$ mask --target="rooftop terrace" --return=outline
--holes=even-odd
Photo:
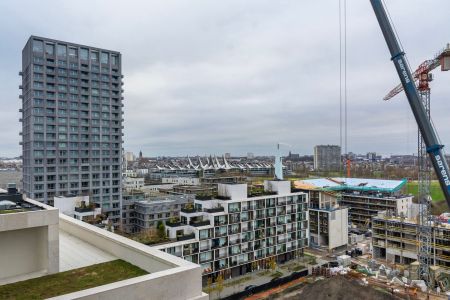
[[[58,213],[57,209],[30,199],[25,200],[31,204],[37,206],[40,210],[0,216],[0,239],[9,241],[0,245],[0,253],[7,254],[0,257],[0,299],[31,299],[51,298],[55,299],[147,299],[151,290],[152,299],[189,299],[204,300],[209,297],[201,291],[201,268],[197,265],[97,227]],[[24,290],[38,294],[24,295]],[[36,251],[37,244],[43,246]],[[174,287],[173,282],[180,283]]]

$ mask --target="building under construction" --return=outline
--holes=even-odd
[[[390,263],[405,264],[410,264],[418,259],[418,223],[416,219],[411,219],[386,215],[385,213],[380,213],[378,216],[374,217],[372,227],[373,231],[372,235],[373,253],[373,258],[385,260]],[[430,254],[432,265],[439,266],[450,270],[450,224],[435,221],[430,228],[432,232],[431,249]]]
[[[391,216],[385,213],[381,213],[373,218],[372,230],[373,230],[372,236],[373,258],[379,260],[383,260],[388,263],[406,265],[409,272],[409,279],[420,279],[418,276],[419,260],[419,226],[418,218],[406,218]],[[440,287],[441,291],[450,291],[450,224],[439,222],[437,219],[431,223],[431,236],[429,256],[430,268],[429,267],[430,281],[428,284],[432,287]]]
[[[402,190],[407,181],[406,179],[402,180],[386,180],[374,179],[352,178],[321,178],[317,179],[312,179],[297,181],[295,186],[301,189],[310,190],[314,189],[332,191],[340,195],[338,203],[343,207],[348,207],[349,210],[348,215],[349,222],[356,227],[370,228],[371,218],[376,215],[381,211],[388,211],[393,214],[407,216],[411,206],[413,197],[412,195],[403,195]]]

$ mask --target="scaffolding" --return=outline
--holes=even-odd
[[[419,209],[418,230],[419,250],[418,254],[419,266],[419,277],[425,280],[429,285],[431,281],[430,278],[431,252],[431,242],[432,236],[430,214],[430,204],[431,200],[430,193],[430,187],[431,167],[426,146],[420,131],[418,129],[418,195]],[[428,119],[430,119],[430,88],[426,88],[419,91],[420,96],[426,110]]]

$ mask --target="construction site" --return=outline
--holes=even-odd
[[[260,292],[242,299],[446,299],[450,298],[450,221],[448,212],[438,216],[431,214],[431,199],[430,188],[432,179],[438,181],[449,212],[450,204],[450,175],[442,144],[431,118],[430,103],[431,88],[430,83],[434,78],[431,72],[437,70],[446,71],[450,70],[450,44],[444,43],[445,47],[415,68],[411,69],[384,1],[380,0],[370,0],[371,4],[390,53],[386,58],[392,60],[400,81],[382,100],[388,101],[404,91],[418,128],[417,141],[418,172],[417,177],[418,192],[415,197],[401,192],[406,182],[358,180],[350,177],[351,160],[347,157],[341,165],[340,174],[347,173],[345,178],[321,178],[295,182],[295,188],[310,193],[310,247],[307,251],[319,261],[317,265],[309,267],[307,276],[280,285],[272,289]],[[346,1],[339,1],[342,19],[340,31],[341,47],[345,57],[341,63],[341,144],[347,154],[346,61]],[[331,239],[344,233],[350,239],[344,244]],[[348,232],[335,229],[345,223],[349,225]],[[348,208],[348,220],[345,212]]]

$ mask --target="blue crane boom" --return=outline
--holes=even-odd
[[[425,108],[421,100],[412,75],[406,60],[404,52],[400,47],[381,0],[370,0],[372,6],[391,55],[391,59],[395,66],[412,111],[426,145],[429,156],[448,205],[450,207],[450,176],[449,168],[442,149],[444,146],[440,144],[436,132],[427,116]]]

